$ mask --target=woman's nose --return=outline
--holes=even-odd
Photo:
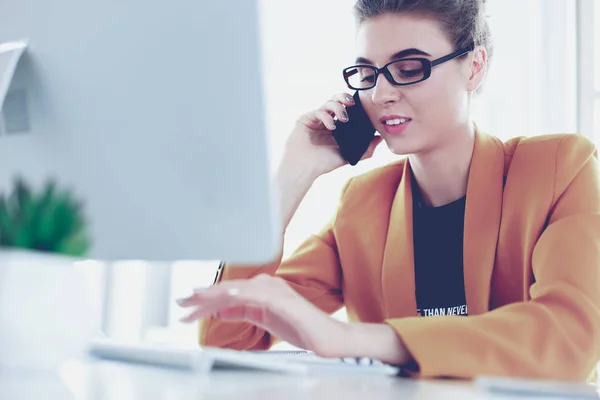
[[[373,103],[379,105],[384,105],[391,102],[397,102],[401,98],[400,87],[392,84],[387,78],[384,74],[380,74],[377,79],[376,84],[371,93]]]

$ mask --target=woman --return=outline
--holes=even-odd
[[[490,33],[484,15],[484,0],[360,0],[356,1],[358,64],[377,68],[360,67],[360,80],[348,80],[349,86],[359,90],[361,103],[381,136],[374,139],[365,157],[370,157],[382,138],[393,153],[408,157],[350,180],[345,186],[337,213],[318,235],[311,237],[288,259],[261,266],[238,268],[228,265],[220,269],[215,286],[180,301],[181,306],[193,308],[185,321],[202,320],[200,344],[241,349],[267,349],[278,339],[327,357],[369,357],[400,366],[411,376],[471,378],[478,375],[506,375],[580,380],[589,375],[600,357],[600,168],[594,146],[580,135],[557,135],[513,139],[505,143],[476,129],[470,118],[471,99],[483,83],[491,53]],[[292,132],[277,177],[285,228],[314,179],[345,164],[331,136],[335,119],[347,121],[346,107],[354,106],[349,92],[334,97],[320,109],[303,115]],[[407,58],[421,57],[431,61],[450,55],[432,68],[430,77],[414,68],[422,61],[405,62]],[[351,322],[345,323],[329,316],[345,304]],[[380,73],[386,65],[390,74]]]

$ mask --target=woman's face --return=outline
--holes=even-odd
[[[469,105],[470,93],[477,89],[484,75],[485,51],[478,49],[464,57],[455,59],[433,67],[431,75],[427,80],[407,86],[394,86],[381,73],[374,88],[360,92],[361,101],[374,126],[384,139],[392,152],[399,155],[425,153],[441,148],[451,143],[458,135],[463,134],[469,123]],[[379,68],[387,63],[394,60],[397,53],[414,48],[429,55],[411,54],[402,57],[422,57],[432,60],[445,56],[456,51],[437,21],[429,18],[412,15],[388,13],[368,20],[362,23],[357,32],[357,55],[361,59],[360,64],[369,63]],[[385,123],[385,119],[408,120],[399,126],[391,126]]]

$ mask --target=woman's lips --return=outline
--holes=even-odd
[[[396,135],[402,134],[406,130],[412,120],[408,117],[396,115],[388,115],[380,118],[380,122],[384,125],[384,130],[389,134]]]

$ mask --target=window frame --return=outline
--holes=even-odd
[[[576,0],[577,16],[577,48],[578,82],[577,88],[578,98],[578,132],[598,144],[600,140],[596,131],[594,114],[595,102],[600,100],[600,91],[595,88],[595,66],[594,47],[595,36],[594,27],[595,12],[594,0]]]

